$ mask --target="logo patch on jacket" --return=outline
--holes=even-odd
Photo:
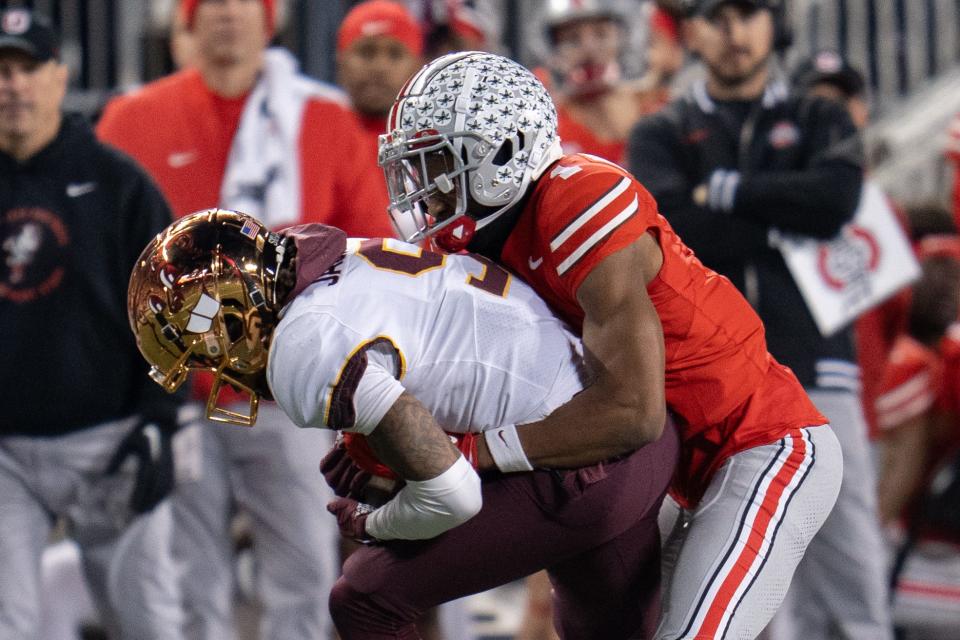
[[[684,136],[683,141],[684,144],[693,145],[704,142],[709,136],[709,130],[706,128],[699,128],[688,133]]]
[[[775,124],[771,130],[768,139],[771,146],[775,149],[780,150],[794,145],[798,142],[800,135],[799,130],[795,124],[788,120],[783,120]]]
[[[11,208],[0,216],[0,229],[4,230],[0,239],[0,300],[6,299],[16,303],[25,303],[50,294],[59,287],[64,276],[63,257],[70,240],[66,227],[61,219],[51,211],[40,207]]]

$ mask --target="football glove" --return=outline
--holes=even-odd
[[[352,459],[343,438],[339,434],[333,447],[320,462],[320,470],[325,480],[338,497],[359,497],[364,488],[371,477],[371,473],[360,466]]]
[[[375,539],[366,532],[366,521],[369,514],[374,511],[373,507],[367,504],[359,502],[350,498],[340,497],[328,503],[327,510],[336,517],[340,532],[344,537],[365,544],[375,543]]]

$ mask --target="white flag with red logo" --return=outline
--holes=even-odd
[[[823,241],[786,235],[777,243],[822,335],[829,336],[850,323],[859,315],[880,303],[919,277],[920,268],[910,244],[885,196],[876,184],[865,181],[860,203],[854,217],[833,240]]]

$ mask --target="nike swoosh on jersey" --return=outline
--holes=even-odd
[[[504,431],[505,430],[501,429],[497,432],[497,434],[499,438],[507,448],[510,448],[510,446],[506,439],[504,435]]]
[[[75,183],[71,183],[66,186],[66,193],[68,197],[75,198],[84,195],[93,191],[97,188],[97,182],[92,182]]]
[[[181,168],[195,161],[198,156],[198,152],[192,149],[191,151],[171,153],[168,157],[168,163],[171,168]]]
[[[543,256],[535,260],[531,257],[528,257],[528,264],[529,268],[533,271],[537,270],[543,261]]]

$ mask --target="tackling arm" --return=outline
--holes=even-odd
[[[604,259],[586,278],[578,289],[577,297],[585,313],[583,332],[584,349],[596,374],[594,383],[543,420],[516,427],[525,455],[534,466],[555,467],[583,466],[634,450],[660,437],[665,422],[664,349],[662,330],[656,310],[646,291],[646,285],[659,271],[663,255],[651,234],[645,234],[630,246]],[[495,467],[485,442],[481,440],[477,449],[480,468]]]

